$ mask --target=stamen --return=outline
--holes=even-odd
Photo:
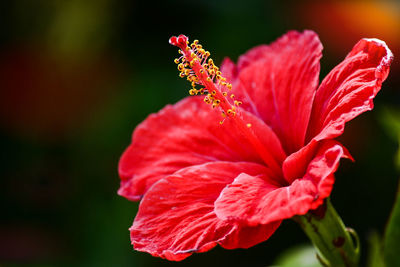
[[[278,172],[281,172],[281,168],[275,159],[268,152],[252,128],[252,124],[244,122],[243,117],[240,112],[240,108],[238,108],[243,102],[236,100],[234,94],[230,94],[229,99],[227,91],[232,90],[232,84],[228,83],[226,79],[222,75],[220,70],[214,63],[210,57],[210,52],[207,51],[195,40],[190,46],[188,38],[184,35],[179,35],[178,37],[174,36],[169,39],[169,43],[180,48],[179,52],[183,56],[173,61],[178,65],[179,77],[186,77],[191,83],[192,87],[189,91],[189,95],[205,94],[204,103],[212,105],[212,108],[220,108],[223,119],[218,123],[223,124],[226,119],[231,119],[234,124],[241,133],[245,136],[260,155],[266,164]],[[202,89],[195,89],[196,85],[202,86]]]
[[[170,44],[174,45],[180,48],[183,56],[174,62],[178,65],[178,69],[180,72],[179,76],[183,77],[187,76],[188,80],[192,83],[192,89],[188,90],[190,95],[207,94],[204,98],[204,102],[212,105],[213,108],[220,107],[224,113],[230,116],[236,116],[235,106],[238,106],[236,102],[232,103],[228,100],[226,91],[230,90],[232,87],[221,74],[221,72],[218,68],[210,57],[210,52],[205,50],[196,39],[190,46],[187,36],[181,35],[177,37],[174,36],[169,39]],[[205,87],[201,90],[195,89],[196,84]]]

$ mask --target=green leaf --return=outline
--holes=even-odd
[[[400,262],[400,186],[399,186],[396,200],[386,229],[385,235],[384,246],[384,259],[387,266],[398,266]]]
[[[375,231],[368,236],[369,250],[367,264],[368,267],[385,267],[383,256],[382,246],[382,242],[381,238],[378,233]]]
[[[400,144],[400,110],[392,108],[391,108],[380,109],[382,110],[378,113],[380,114],[379,119],[390,138],[395,141],[399,146]],[[397,169],[400,170],[400,146],[395,156],[395,164]]]
[[[294,267],[292,266],[301,267],[320,267],[322,266],[319,262],[316,255],[316,250],[311,246],[307,245],[303,245],[289,249],[282,253],[275,262],[274,266],[285,267]]]
[[[387,226],[385,232],[385,237],[383,243],[384,255],[384,259],[386,266],[399,266],[400,260],[400,183],[399,185],[398,192]],[[380,117],[384,127],[391,138],[396,141],[400,144],[400,110],[393,109],[388,109],[382,110]],[[396,156],[396,166],[400,171],[400,149],[398,149]]]
[[[379,112],[379,120],[385,130],[389,136],[394,141],[398,141],[398,137],[400,133],[400,110],[394,109],[396,108],[391,108],[385,107],[387,108],[382,108]]]

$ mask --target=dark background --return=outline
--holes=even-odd
[[[226,55],[236,61],[238,56],[255,45],[271,42],[289,30],[312,29],[318,33],[324,46],[321,79],[342,60],[360,38],[375,37],[386,41],[396,57],[390,75],[376,99],[374,111],[362,115],[347,125],[345,133],[340,139],[355,157],[356,162],[342,161],[332,196],[333,203],[347,225],[356,229],[362,241],[364,261],[367,250],[367,240],[371,232],[383,233],[395,195],[398,175],[394,163],[397,144],[384,129],[383,124],[387,110],[400,109],[399,65],[396,55],[400,55],[400,2],[379,1],[335,2],[290,1],[270,3],[266,1],[146,1],[78,0],[62,1],[39,0],[35,1],[0,1],[0,263],[6,266],[265,266],[272,263],[280,253],[293,246],[308,242],[300,227],[288,219],[269,240],[250,249],[227,250],[216,248],[209,252],[192,256],[180,263],[169,262],[133,250],[130,244],[128,229],[133,221],[138,205],[115,194],[119,186],[117,167],[119,157],[129,143],[132,131],[147,115],[188,95],[189,84],[180,78],[173,60],[177,55],[177,49],[168,44],[168,37],[181,33],[200,41],[211,53],[215,62],[219,64]]]

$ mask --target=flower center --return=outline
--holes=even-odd
[[[212,105],[213,109],[217,107],[221,108],[221,114],[223,118],[220,122],[221,125],[226,118],[231,119],[238,129],[249,141],[261,157],[265,163],[278,173],[281,173],[281,168],[277,160],[273,158],[254,131],[251,123],[245,122],[243,117],[240,113],[239,106],[243,103],[235,99],[235,95],[228,92],[233,88],[231,84],[227,82],[225,78],[221,76],[221,73],[210,57],[210,52],[206,52],[196,39],[189,47],[189,39],[184,35],[179,35],[178,37],[174,36],[169,39],[169,43],[180,48],[179,52],[182,56],[173,61],[178,64],[179,76],[183,78],[186,77],[189,82],[191,82],[192,87],[189,91],[189,95],[205,95],[204,102]]]

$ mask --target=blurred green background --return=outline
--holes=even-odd
[[[373,231],[383,233],[395,196],[398,174],[395,167],[394,160],[398,144],[392,133],[391,122],[385,118],[389,112],[400,110],[400,66],[396,56],[400,54],[400,4],[394,1],[274,1],[173,1],[52,0],[20,1],[0,1],[0,208],[0,266],[265,266],[273,263],[280,254],[291,247],[309,242],[299,227],[290,220],[286,221],[269,240],[250,249],[226,250],[218,248],[206,253],[196,254],[179,263],[165,261],[133,250],[130,244],[128,229],[133,221],[138,205],[115,194],[119,186],[117,167],[119,157],[129,143],[132,131],[147,115],[188,95],[189,84],[179,78],[173,59],[177,56],[177,49],[168,44],[168,37],[181,33],[199,41],[212,53],[214,61],[219,63],[226,55],[234,59],[255,45],[271,42],[289,30],[312,29],[319,34],[324,47],[321,78],[340,62],[361,37],[375,37],[386,41],[396,57],[390,75],[376,99],[374,111],[364,114],[348,124],[345,133],[340,139],[355,157],[356,162],[342,161],[332,196],[333,203],[347,225],[355,228],[361,237],[365,262],[368,238]]]

